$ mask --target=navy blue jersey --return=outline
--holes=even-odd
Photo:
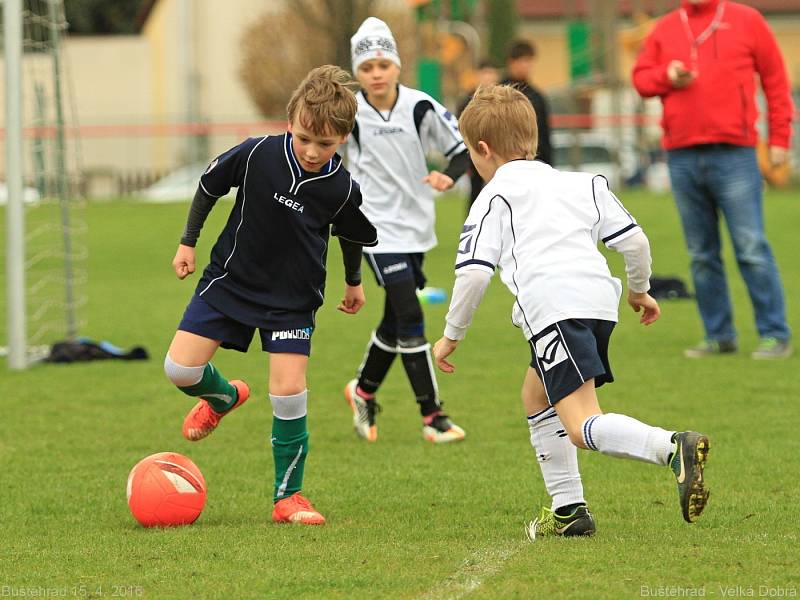
[[[298,164],[291,147],[291,133],[282,135],[248,139],[215,159],[200,180],[201,189],[211,197],[222,197],[233,187],[239,187],[236,200],[227,222],[212,250],[210,262],[204,271],[196,291],[207,303],[226,315],[248,325],[268,329],[302,328],[314,325],[314,313],[323,303],[329,233],[362,245],[376,245],[376,230],[360,210],[361,196],[359,187],[336,154],[318,173],[305,172]]]

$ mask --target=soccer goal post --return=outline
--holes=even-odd
[[[33,362],[46,357],[52,344],[63,339],[75,339],[83,322],[77,311],[87,303],[85,291],[88,249],[85,241],[87,226],[82,214],[86,205],[81,193],[80,145],[67,53],[62,42],[68,26],[64,13],[64,0],[0,0],[2,6],[3,68],[5,72],[5,136],[0,136],[0,143],[5,149],[5,173],[0,173],[0,204],[5,204],[6,260],[5,294],[7,317],[0,354],[7,357],[8,369],[23,369]]]
[[[7,307],[8,366],[12,369],[23,369],[27,366],[25,291],[25,209],[23,196],[22,129],[22,0],[3,0],[3,10],[6,100],[6,121],[5,125],[7,206],[6,211],[7,253],[7,281],[6,285]]]

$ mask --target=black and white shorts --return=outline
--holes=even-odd
[[[425,287],[426,279],[422,269],[424,258],[424,253],[394,253],[390,254],[365,252],[364,255],[376,278],[377,283],[382,287],[412,279],[419,290]]]
[[[536,334],[529,341],[532,357],[531,365],[536,371],[543,383],[550,405],[554,404],[575,391],[588,380],[595,378],[595,388],[614,381],[608,358],[608,349],[610,337],[615,325],[612,321],[592,319],[567,319],[549,326]]]

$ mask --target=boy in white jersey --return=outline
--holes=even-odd
[[[364,199],[362,209],[378,231],[378,244],[365,256],[386,296],[383,318],[371,337],[358,377],[345,386],[345,396],[352,410],[355,431],[361,438],[374,442],[377,438],[375,415],[378,409],[376,394],[395,358],[399,353],[423,419],[423,438],[436,444],[464,439],[465,433],[444,414],[439,396],[428,342],[425,338],[423,312],[415,291],[426,284],[422,266],[424,253],[436,245],[433,190],[445,191],[468,167],[468,155],[453,115],[427,94],[398,84],[401,63],[392,33],[383,21],[370,16],[351,39],[353,70],[361,86],[355,128],[348,142],[348,167],[361,186]],[[428,171],[425,154],[435,149],[451,161],[444,172]]]
[[[622,284],[612,276],[596,242],[601,241],[624,256],[628,283],[628,302],[647,326],[660,317],[659,304],[649,295],[650,259],[649,241],[636,222],[610,190],[604,176],[559,171],[533,159],[537,143],[536,123],[530,103],[519,91],[502,85],[479,90],[460,118],[460,127],[474,164],[487,183],[472,208],[462,231],[456,262],[456,279],[444,334],[432,350],[438,367],[447,374],[455,370],[447,359],[464,337],[496,266],[501,269],[501,278],[516,298],[512,318],[530,344],[532,360],[523,384],[522,395],[534,448],[552,504],[526,528],[531,540],[538,534],[591,535],[596,528],[584,498],[576,447],[600,451],[605,454],[671,466],[677,479],[683,519],[691,523],[699,517],[709,496],[702,477],[709,446],[708,437],[694,432],[673,432],[644,424],[623,414],[602,414],[594,388],[613,380],[608,359],[608,342],[616,321]]]

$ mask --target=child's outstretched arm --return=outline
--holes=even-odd
[[[616,243],[609,244],[611,248],[622,254],[625,262],[628,287],[628,302],[635,312],[642,312],[640,322],[645,325],[649,325],[655,322],[660,316],[660,309],[657,301],[647,293],[650,289],[651,259],[649,240],[642,230],[640,230]]]
[[[639,322],[647,326],[653,323],[660,317],[660,308],[656,300],[646,292],[642,293],[636,293],[629,289],[628,294],[628,302],[635,312],[643,311]]]
[[[201,230],[217,199],[225,195],[234,187],[239,187],[243,185],[246,168],[249,158],[259,145],[270,136],[265,136],[260,138],[250,138],[220,155],[211,162],[201,177],[199,184],[191,205],[185,229],[181,238],[178,250],[173,261],[173,267],[178,278],[183,279],[195,271],[195,246]]]
[[[467,330],[471,324],[474,313],[481,301],[492,275],[484,270],[472,269],[457,271],[449,310],[446,316],[446,325],[443,337],[436,342],[433,349],[434,360],[439,369],[446,373],[453,373],[456,367],[445,359],[455,351],[461,339],[465,337]]]
[[[434,170],[422,179],[433,188],[438,191],[445,191],[453,186],[455,181],[464,174],[469,166],[469,152],[465,150],[454,156],[443,172]]]
[[[361,270],[362,250],[364,246],[375,246],[378,242],[376,229],[359,208],[362,202],[360,189],[357,183],[351,179],[350,190],[348,196],[333,219],[331,233],[339,238],[343,259],[346,283],[343,297],[337,309],[348,314],[356,314],[365,303],[365,297],[361,283]]]
[[[425,154],[434,151],[443,154],[450,162],[443,172],[432,171],[422,180],[437,191],[444,191],[452,187],[455,181],[463,175],[470,165],[468,152],[458,128],[457,120],[445,107],[432,98],[427,98],[416,105],[415,110],[415,123],[418,123],[418,131]],[[424,110],[422,114],[416,113],[420,109]]]
[[[361,281],[361,271],[362,249],[361,245],[347,240],[340,237],[339,241],[342,252],[345,274],[345,289],[343,297],[336,310],[349,314],[356,314],[365,303],[365,297]]]
[[[178,249],[172,262],[177,278],[182,279],[195,272],[195,246],[201,230],[207,217],[216,202],[217,198],[206,193],[199,185],[190,208],[185,229],[180,241]]]

